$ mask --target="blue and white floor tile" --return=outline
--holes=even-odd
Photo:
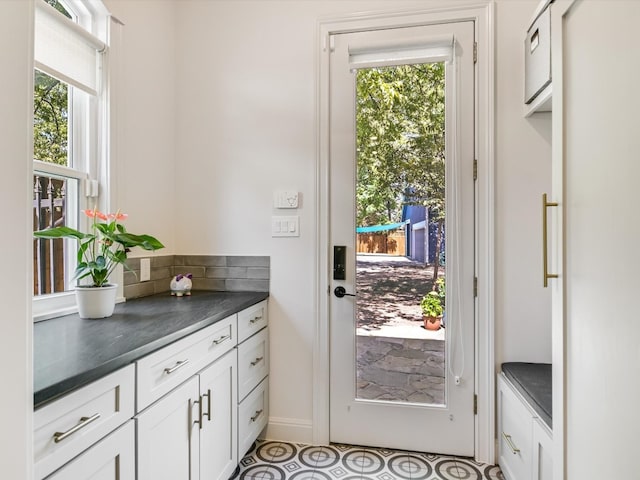
[[[504,480],[499,467],[475,462],[471,459],[422,453],[350,446],[335,444],[320,447],[272,441],[258,441],[243,458],[233,478],[237,480]]]

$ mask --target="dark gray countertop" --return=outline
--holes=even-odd
[[[78,315],[69,315],[36,323],[34,327],[34,406],[38,407],[56,398],[108,374],[156,350],[242,310],[267,298],[268,292],[224,292],[194,291],[190,297],[173,297],[167,293],[132,300],[117,305],[112,317],[105,319],[82,320]]]
[[[508,362],[502,364],[502,370],[516,388],[525,398],[549,428],[552,429],[552,365],[539,363]]]

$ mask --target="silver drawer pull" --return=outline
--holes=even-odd
[[[173,367],[168,367],[164,369],[164,373],[170,374],[174,372],[189,363],[189,359],[186,359],[182,361],[178,361]]]
[[[65,432],[55,432],[53,436],[55,443],[58,443],[80,430],[99,418],[101,417],[100,413],[97,413],[90,417],[81,417],[80,422],[76,425],[70,429]]]
[[[249,364],[252,366],[256,366],[259,363],[264,359],[263,355],[262,357],[258,357],[253,361]]]
[[[222,336],[215,340],[213,340],[213,344],[217,345],[221,343],[230,338],[230,335],[224,335],[226,336]]]
[[[519,453],[520,449],[517,448],[512,441],[512,437],[504,432],[502,434],[504,439],[514,455]]]
[[[254,422],[259,418],[263,411],[263,409],[259,409],[261,410],[256,411],[254,416],[251,417],[251,421]]]
[[[263,319],[262,315],[258,315],[260,316],[256,316],[251,319],[250,319],[249,323],[252,324],[253,324]]]

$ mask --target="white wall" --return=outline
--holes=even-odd
[[[178,218],[177,253],[271,255],[271,295],[272,343],[271,416],[298,424],[296,440],[309,440],[307,428],[312,417],[312,349],[314,337],[314,275],[316,124],[316,20],[364,11],[434,7],[438,2],[425,0],[412,2],[256,1],[181,1],[178,11],[177,48],[178,95],[177,194],[193,205],[205,205],[182,213]],[[523,35],[537,2],[533,1],[499,2],[497,10],[497,190],[496,233],[497,247],[496,292],[497,360],[550,361],[550,298],[540,285],[540,195],[550,184],[550,129],[548,119],[522,119]],[[273,189],[294,188],[303,193],[300,214],[301,237],[296,239],[272,239],[270,235],[271,197]]]
[[[32,2],[23,0],[0,1],[0,63],[3,67],[0,79],[0,162],[2,166],[2,187],[0,191],[0,202],[2,208],[2,223],[7,230],[0,238],[0,247],[3,253],[3,273],[0,277],[0,293],[2,301],[2,314],[0,320],[0,363],[2,367],[2,394],[0,398],[0,423],[3,433],[0,437],[0,477],[8,479],[27,479],[31,477],[33,452],[32,445],[33,377],[32,373],[31,268],[32,224],[31,198],[32,192],[31,159],[33,150],[31,137],[32,109],[33,48],[32,41],[33,21]]]
[[[523,118],[524,76],[524,36],[539,0],[498,0],[496,10],[496,204],[495,214],[496,234],[495,306],[496,326],[496,367],[505,361],[551,362],[551,293],[542,287],[542,243],[541,194],[551,190],[551,118],[549,113],[538,114],[527,119]]]
[[[105,4],[111,13],[123,23],[121,47],[116,53],[112,68],[118,71],[116,78],[117,97],[115,115],[115,152],[116,172],[113,184],[112,208],[121,210],[131,215],[126,223],[127,228],[134,233],[146,233],[156,236],[167,247],[154,254],[163,255],[175,253],[175,218],[179,212],[176,207],[175,172],[180,166],[180,156],[176,154],[175,20],[175,2],[167,0],[145,1],[106,0]],[[150,256],[149,252],[136,248],[131,256]],[[181,203],[181,208],[189,207]]]
[[[270,436],[302,441],[311,441],[312,395],[312,353],[315,329],[314,295],[316,287],[314,270],[316,225],[314,194],[316,161],[316,84],[317,22],[320,18],[366,11],[429,7],[433,2],[291,1],[182,1],[178,14],[178,86],[180,102],[178,108],[178,160],[183,167],[178,172],[177,194],[194,205],[206,205],[186,212],[178,218],[178,253],[271,255],[270,309],[271,339],[271,417],[288,425],[271,425]],[[271,239],[272,190],[291,187],[302,193],[300,217],[301,238]]]
[[[156,235],[169,247],[163,253],[271,255],[272,262],[271,287],[272,329],[272,416],[294,424],[277,432],[291,434],[290,440],[311,440],[312,354],[315,314],[313,310],[315,211],[314,197],[316,148],[315,142],[316,22],[319,17],[333,17],[357,12],[434,6],[434,1],[307,1],[303,2],[231,1],[136,1],[107,0],[108,7],[126,24],[119,117],[118,178],[114,205],[130,213],[129,229]],[[549,130],[545,119],[522,119],[522,48],[523,32],[538,1],[504,1],[497,4],[496,265],[496,360],[550,360],[549,298],[540,286],[540,194],[548,188]],[[10,395],[3,394],[1,424],[12,430],[11,449],[0,444],[1,470],[12,478],[26,478],[30,455],[31,364],[30,323],[29,288],[25,265],[30,265],[28,220],[29,166],[3,160],[7,178],[1,194],[8,205],[24,194],[25,208],[7,211],[8,223],[24,230],[25,243],[6,240],[6,267],[16,275],[1,279],[5,314],[19,321],[0,323],[0,362],[14,366],[5,382],[12,387]],[[28,1],[0,1],[0,49],[3,65],[12,65],[2,77],[1,111],[2,158],[28,158],[28,90],[29,66]],[[301,237],[296,239],[272,239],[269,234],[272,190],[284,187],[301,191]]]

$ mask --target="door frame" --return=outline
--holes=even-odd
[[[314,309],[315,313],[315,341],[313,347],[313,444],[329,444],[330,335],[329,330],[330,275],[329,186],[329,79],[330,35],[349,32],[463,21],[475,21],[475,40],[478,44],[475,77],[475,150],[478,163],[475,199],[476,197],[475,267],[478,284],[475,306],[475,392],[477,396],[477,414],[475,418],[475,460],[486,463],[495,463],[495,372],[494,345],[494,97],[494,6],[491,0],[484,0],[472,5],[405,11],[395,11],[350,15],[320,20],[317,25],[318,40],[316,98],[316,183],[315,187],[317,234],[315,241],[316,264]]]

